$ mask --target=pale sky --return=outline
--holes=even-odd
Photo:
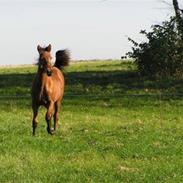
[[[141,29],[145,29],[149,30],[152,24],[160,24],[162,21],[167,19],[173,12],[171,5],[172,0],[166,0],[166,2],[170,2],[170,5],[161,2],[164,0],[66,0],[0,0],[0,55],[1,53],[0,65],[7,65],[12,64],[16,65],[21,64],[30,64],[34,63],[38,55],[36,47],[39,44],[43,46],[51,43],[53,48],[52,51],[53,57],[57,50],[67,48],[71,51],[72,60],[89,59],[120,59],[120,57],[130,50],[132,45],[128,42],[127,37],[130,37],[138,41],[143,40],[139,33]]]

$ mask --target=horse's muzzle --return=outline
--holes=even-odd
[[[47,70],[47,75],[50,76],[52,75],[52,71],[51,70]]]

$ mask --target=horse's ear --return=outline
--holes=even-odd
[[[44,49],[49,52],[51,51],[51,44],[50,44]]]
[[[39,46],[38,44],[37,49],[39,53],[43,50],[42,49],[40,45]]]

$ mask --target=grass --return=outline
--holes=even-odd
[[[29,95],[32,80],[36,71],[36,67],[12,68],[0,68],[0,75],[0,169],[0,182],[126,182],[182,182],[183,178],[183,117],[182,112],[183,102],[181,93],[183,89],[181,80],[169,79],[165,79],[159,80],[140,77],[137,72],[133,62],[109,61],[99,61],[97,62],[84,62],[74,63],[65,70],[66,86],[64,100],[61,108],[60,121],[60,127],[54,136],[48,135],[46,131],[46,123],[44,120],[45,109],[41,108],[39,115],[39,124],[36,137],[32,137],[31,132],[31,122],[32,118],[31,103]],[[21,98],[22,95],[26,97]]]

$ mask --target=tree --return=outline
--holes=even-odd
[[[130,38],[129,39],[133,44],[132,51],[126,54],[131,57],[135,59],[139,72],[143,75],[156,76],[165,77],[170,76],[183,77],[183,11],[179,7],[178,0],[173,0],[173,5],[175,12],[175,16],[171,17],[169,21],[165,21],[160,25],[152,25],[152,31],[148,32],[144,30],[141,31],[141,34],[145,35],[148,41],[139,43],[136,42]]]

